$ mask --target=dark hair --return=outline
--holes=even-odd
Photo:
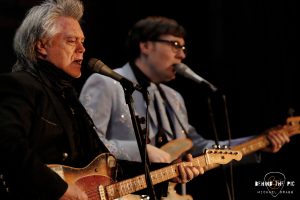
[[[186,34],[185,29],[174,20],[172,19],[160,16],[152,16],[145,18],[138,21],[128,33],[128,37],[126,43],[128,50],[129,61],[132,61],[138,57],[139,57],[140,53],[139,43],[142,42],[150,41],[158,39],[162,35],[166,35],[166,34],[184,38],[186,37]]]

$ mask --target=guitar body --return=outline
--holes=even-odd
[[[46,165],[58,174],[69,184],[75,184],[88,194],[89,199],[100,199],[99,188],[100,187],[108,185],[114,182],[111,177],[115,177],[116,165],[116,160],[114,156],[108,153],[104,153],[99,155],[87,166],[83,168],[75,168],[67,166],[61,165],[56,165],[54,164]]]
[[[108,153],[104,154],[101,154],[94,159],[90,164],[83,168],[75,168],[62,165],[54,165],[56,164],[46,165],[50,168],[65,180],[69,184],[75,184],[85,192],[90,200],[111,200],[119,198],[143,189],[148,188],[144,174],[136,176],[132,178],[120,181],[115,183],[113,177],[115,177],[116,167],[117,166],[115,157]],[[240,152],[228,150],[206,150],[203,155],[194,158],[192,162],[184,162],[178,163],[152,171],[150,174],[152,181],[154,185],[171,179],[179,176],[179,171],[178,169],[179,165],[184,166],[204,166],[215,163],[225,164],[234,159],[239,161],[242,157]]]
[[[192,140],[188,138],[177,138],[179,139],[172,140],[167,143],[159,148],[170,154],[172,162],[178,158],[187,151],[191,149],[193,145]]]

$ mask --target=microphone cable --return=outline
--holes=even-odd
[[[215,139],[215,146],[216,144],[215,148],[221,148],[219,142],[218,134],[217,132],[215,120],[212,107],[211,101],[211,97],[209,96],[208,95],[207,100],[208,106],[210,119],[211,121],[211,123]]]
[[[224,175],[226,189],[228,197],[229,200],[235,200],[234,190],[233,177],[233,169],[232,162],[230,162],[229,165],[229,170],[230,178],[228,182],[228,180],[225,169],[225,166],[223,165],[221,166],[223,173],[223,177]],[[217,131],[215,119],[212,107],[212,100],[210,96],[209,95],[207,99],[208,105],[209,113],[213,131],[214,132],[215,142],[216,144],[214,145],[218,148],[225,148],[227,147],[221,147],[219,142],[218,133]],[[227,148],[230,148],[231,144],[232,137],[231,136],[231,132],[229,120],[227,105],[226,100],[226,96],[223,94],[221,94],[222,101],[223,103],[225,118],[225,128],[228,134],[228,146]]]
[[[232,137],[230,125],[229,119],[228,108],[227,104],[226,95],[224,94],[222,94],[222,100],[224,108],[225,120],[225,128],[228,134],[228,148],[231,148],[231,143]],[[229,164],[229,180],[230,184],[229,186],[228,182],[226,178],[226,186],[228,194],[230,200],[235,200],[234,184],[233,175],[233,164],[231,161]],[[225,173],[227,173],[223,170],[225,176],[226,176]]]

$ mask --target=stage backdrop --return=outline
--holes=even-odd
[[[112,68],[121,67],[126,61],[125,39],[129,29],[137,20],[150,15],[160,15],[176,19],[181,24],[185,27],[188,33],[187,42],[188,53],[185,63],[189,66],[198,74],[218,87],[222,94],[226,96],[226,105],[232,138],[244,136],[261,134],[266,129],[284,124],[286,119],[291,115],[300,116],[300,110],[298,72],[299,62],[296,62],[296,56],[299,56],[299,41],[295,30],[300,27],[296,12],[300,9],[296,5],[296,0],[277,1],[255,0],[246,0],[224,1],[219,0],[203,1],[184,1],[178,2],[169,0],[161,1],[156,0],[148,1],[104,1],[86,0],[85,5],[85,13],[82,24],[86,37],[85,47],[86,51],[82,77],[76,84],[79,92],[85,80],[90,74],[86,69],[86,64],[89,58],[94,57],[100,59]],[[294,135],[290,144],[286,145],[281,152],[274,155],[263,153],[261,164],[251,164],[234,167],[233,175],[236,199],[272,199],[271,194],[261,194],[268,189],[255,185],[258,181],[262,181],[268,172],[279,172],[285,175],[287,181],[296,181],[296,186],[285,187],[282,191],[293,191],[293,194],[281,194],[273,199],[299,199],[299,186],[300,180],[296,162],[300,138]],[[207,102],[211,97],[211,105],[219,139],[228,139],[228,129],[226,125],[225,105],[220,94],[210,95],[204,87],[184,78],[178,76],[177,79],[167,84],[181,92],[185,100],[189,115],[190,122],[204,137],[214,139],[213,129]],[[1,73],[8,72],[16,60],[12,50],[12,42],[14,33],[29,8],[39,2],[39,0],[5,0],[0,2]],[[195,180],[187,190],[194,195],[194,199],[227,199],[223,170],[213,170]]]

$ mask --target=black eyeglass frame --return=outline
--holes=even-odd
[[[181,50],[183,51],[185,55],[187,54],[187,50],[185,45],[180,45],[178,41],[171,40],[157,39],[155,40],[150,40],[153,42],[160,42],[168,44],[175,49],[175,53],[177,53]]]

